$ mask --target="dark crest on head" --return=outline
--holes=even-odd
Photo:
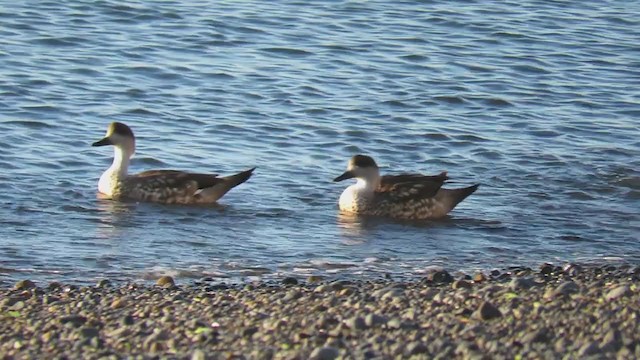
[[[350,165],[354,167],[359,167],[363,168],[368,167],[372,167],[376,168],[378,167],[374,160],[370,156],[362,155],[356,155],[352,157],[350,161]]]
[[[134,135],[131,129],[125,124],[118,122],[113,122],[111,125],[112,133],[133,138],[134,138]]]

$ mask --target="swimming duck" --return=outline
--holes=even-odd
[[[477,190],[479,184],[464,188],[452,189],[445,189],[441,187],[449,179],[446,172],[431,176],[416,174],[388,175],[380,176],[379,169],[373,158],[365,155],[355,155],[349,161],[347,171],[333,180],[337,182],[352,178],[357,178],[357,183],[346,188],[341,195],[339,201],[339,208],[344,212],[388,217],[400,219],[430,219],[443,217],[455,207],[460,202]]]
[[[101,176],[98,185],[98,189],[102,197],[123,201],[134,201],[153,202],[167,204],[209,204],[215,202],[231,189],[244,182],[251,177],[254,168],[226,177],[219,177],[215,174],[205,174],[191,173],[173,170],[151,170],[132,175],[127,174],[130,160],[135,151],[135,137],[130,127],[122,123],[114,122],[109,125],[105,138],[93,143],[92,146],[99,146],[114,145],[114,157],[112,165]]]

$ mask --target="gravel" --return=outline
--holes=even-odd
[[[156,285],[116,284],[104,279],[95,286],[78,286],[55,283],[47,285],[24,280],[10,288],[0,289],[0,354],[7,358],[61,358],[114,359],[130,358],[211,359],[243,358],[260,359],[385,359],[410,357],[436,359],[463,358],[477,359],[552,358],[610,358],[631,359],[640,357],[640,292],[638,288],[640,269],[629,266],[592,266],[572,264],[565,266],[545,264],[536,270],[522,267],[469,276],[455,276],[441,269],[414,281],[335,281],[287,278],[277,283],[213,284],[209,281],[180,284],[169,277],[160,278]]]

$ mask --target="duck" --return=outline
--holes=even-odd
[[[220,177],[216,174],[193,173],[175,170],[150,170],[135,174],[128,173],[131,158],[135,152],[135,136],[130,127],[120,122],[112,122],[108,127],[105,137],[93,143],[92,146],[97,147],[110,145],[114,147],[114,156],[112,165],[101,175],[98,184],[98,191],[101,198],[119,201],[151,202],[165,204],[211,204],[215,203],[230,190],[248,180],[252,175],[256,167],[225,177]]]
[[[480,184],[476,184],[468,187],[453,189],[446,189],[442,187],[449,178],[446,171],[436,175],[406,174],[381,176],[378,165],[372,157],[358,154],[349,159],[347,170],[341,175],[335,178],[334,182],[355,178],[358,182],[347,187],[342,193],[339,199],[339,210],[345,213],[360,215],[370,215],[407,220],[419,220],[443,218],[462,201],[477,190]]]

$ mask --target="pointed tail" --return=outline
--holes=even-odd
[[[218,200],[230,190],[235,187],[245,182],[251,177],[255,167],[248,170],[229,176],[220,178],[221,181],[215,185],[211,187],[204,189],[200,192],[200,196],[207,199],[206,202],[214,202]]]
[[[467,197],[476,191],[481,184],[476,184],[469,187],[464,188],[452,189],[440,189],[436,195],[436,199],[441,202],[447,213],[452,210],[461,202]]]

